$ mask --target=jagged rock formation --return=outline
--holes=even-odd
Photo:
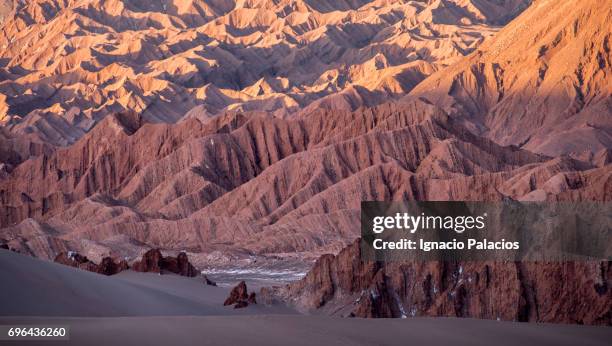
[[[108,275],[113,275],[122,271],[129,269],[129,265],[125,259],[121,260],[118,262],[114,261],[112,258],[107,256],[103,258],[101,262],[98,266],[97,272],[101,274]]]
[[[231,290],[229,295],[227,299],[225,300],[223,305],[226,306],[235,304],[242,300],[242,301],[246,301],[248,298],[248,293],[246,283],[242,281],[238,284]]]
[[[502,145],[514,144],[532,151],[554,156],[569,153],[577,156],[605,151],[612,146],[612,125],[609,118],[612,113],[612,52],[610,48],[612,36],[609,26],[612,16],[612,7],[599,0],[571,1],[554,1],[542,0],[536,2],[519,17],[501,30],[495,37],[478,48],[476,52],[456,64],[433,75],[411,91],[411,96],[423,97],[447,110],[452,115],[464,119],[476,133],[480,133]]]
[[[55,257],[54,262],[73,267],[109,276],[113,275],[130,268],[126,260],[115,261],[112,257],[104,257],[99,265],[89,259],[85,256],[73,251],[66,252],[61,252]]]
[[[197,276],[198,272],[193,265],[189,262],[187,254],[183,252],[179,253],[177,257],[167,256],[163,256],[159,249],[152,249],[143,254],[142,259],[133,263],[132,266],[132,270],[140,272],[149,272],[162,273],[165,271],[177,274],[182,276],[193,277]]]
[[[139,272],[152,272],[161,273],[161,266],[160,266],[163,256],[159,249],[151,249],[142,255],[142,259],[133,263],[132,265],[132,269]]]
[[[204,282],[206,285],[213,286],[217,286],[216,282],[210,279],[208,276],[204,275],[203,276]]]
[[[264,114],[230,114],[203,122],[195,119],[175,125],[143,124],[135,118],[123,115],[110,117],[72,146],[28,160],[14,169],[7,179],[0,181],[0,222],[4,238],[23,251],[49,258],[69,248],[88,254],[99,249],[120,250],[123,256],[133,256],[147,248],[189,249],[191,253],[208,253],[218,250],[228,254],[234,251],[258,254],[300,253],[307,257],[338,251],[359,234],[354,225],[359,218],[360,200],[499,200],[506,198],[529,200],[611,200],[610,165],[600,166],[567,157],[547,157],[513,147],[503,147],[476,135],[436,106],[419,101],[404,104],[386,104],[357,112],[317,110],[297,118],[283,120]]]
[[[61,252],[55,257],[54,262],[73,267],[93,272],[97,272],[97,265],[86,257],[74,252]]]
[[[534,262],[470,262],[462,263],[440,262],[389,262],[363,262],[358,240],[340,252],[337,256],[327,255],[320,258],[304,279],[280,288],[263,290],[267,300],[280,299],[287,301],[304,310],[320,310],[333,315],[382,318],[389,317],[432,316],[465,317],[516,321],[608,325],[612,325],[612,265],[609,261],[595,262],[540,263]]]
[[[53,151],[53,147],[49,144],[40,142],[33,139],[28,136],[17,135],[12,133],[5,127],[0,127],[0,179],[6,178],[13,169],[18,165],[31,157],[41,155],[45,153],[49,154]]]
[[[193,277],[197,276],[198,272],[195,268],[189,261],[186,253],[182,252],[177,255],[176,258],[167,256],[163,259],[161,265],[163,271],[164,269],[182,276]]]
[[[227,110],[238,111],[262,110],[275,112],[279,115],[292,113],[306,106],[353,110],[362,105],[372,105],[407,92],[429,74],[474,50],[482,41],[529,4],[531,0],[494,1],[486,0],[389,1],[385,0],[351,2],[311,1],[158,0],[154,1],[126,0],[36,0],[18,2],[0,29],[0,121],[8,122],[11,133],[33,136],[40,141],[61,145],[72,144],[106,115],[129,110],[140,113],[149,121],[174,122],[184,117],[207,117]]]
[[[223,306],[234,305],[234,309],[244,308],[251,304],[256,304],[256,293],[254,292],[248,293],[247,287],[245,281],[242,281],[234,287],[230,292],[229,296],[224,302]]]

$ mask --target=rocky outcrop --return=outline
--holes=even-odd
[[[334,315],[381,318],[388,317],[432,316],[463,317],[514,321],[603,325],[612,325],[612,262],[607,261],[599,262],[530,263],[500,262],[362,262],[359,241],[355,241],[336,256],[328,255],[320,258],[306,277],[285,287],[264,290],[267,300],[274,298],[291,302],[303,310],[318,310]]]
[[[198,274],[195,268],[188,260],[187,254],[182,252],[176,257],[170,257],[172,256],[163,257],[160,262],[160,266],[161,270],[166,270],[170,272],[175,273],[182,276],[194,277],[198,275]]]
[[[57,263],[94,272],[97,272],[97,266],[94,262],[90,261],[87,257],[72,251],[64,252],[60,253],[55,257],[54,262]]]
[[[129,269],[129,266],[125,260],[116,261],[112,258],[107,256],[103,258],[99,265],[97,264],[86,257],[73,251],[59,253],[55,258],[54,262],[88,271],[110,276],[125,270]]]
[[[224,306],[233,305],[235,309],[247,307],[250,304],[256,304],[256,293],[254,292],[248,293],[246,283],[242,281],[232,289],[228,297],[224,302]]]
[[[132,270],[139,272],[150,272],[161,273],[161,263],[163,256],[159,249],[151,249],[143,254],[141,260],[137,261],[132,264]]]
[[[230,293],[228,297],[224,302],[224,306],[231,305],[235,304],[240,301],[245,301],[248,299],[248,295],[246,283],[242,281],[234,287],[230,292]]]
[[[108,275],[113,275],[125,270],[129,270],[129,266],[126,260],[121,260],[117,262],[110,257],[104,257],[98,266],[97,272],[101,274]]]
[[[168,256],[164,257],[159,249],[151,249],[145,253],[140,261],[137,261],[132,264],[132,270],[140,272],[151,272],[160,273],[169,272],[183,276],[194,277],[199,274],[193,265],[189,261],[186,253],[182,252],[176,257]]]
[[[11,247],[8,243],[0,243],[0,249],[7,250],[19,253],[20,252],[22,252],[19,249]]]
[[[215,286],[215,287],[217,286],[216,282],[210,279],[207,275],[203,275],[204,283],[207,285],[211,286]]]
[[[238,301],[234,306],[234,309],[246,308],[249,305],[247,301],[241,300],[242,301]]]

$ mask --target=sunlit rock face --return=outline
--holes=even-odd
[[[174,122],[185,117],[207,117],[224,111],[266,110],[280,116],[292,114],[308,106],[352,110],[401,96],[430,74],[473,51],[502,25],[526,7],[528,0],[504,1],[472,0],[430,1],[308,1],[157,0],[153,1],[119,0],[37,0],[16,2],[14,12],[8,11],[0,32],[0,121],[11,123],[11,132],[37,137],[46,142],[62,145],[73,143],[108,114],[128,110],[140,113],[150,122]]]
[[[502,145],[516,145],[529,150],[553,156],[567,154],[584,159],[600,160],[609,155],[607,151],[612,145],[612,73],[612,52],[609,44],[612,35],[608,23],[612,15],[612,8],[596,0],[582,1],[537,1],[490,40],[479,47],[477,52],[429,78],[412,90],[409,96],[424,98],[442,107],[452,115],[464,119],[474,130]]]

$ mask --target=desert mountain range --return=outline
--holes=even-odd
[[[437,73],[411,91],[411,95],[422,97],[442,107],[451,114],[464,119],[476,133],[480,133],[502,145],[516,145],[532,151],[554,156],[571,153],[587,157],[592,153],[612,146],[612,124],[610,120],[612,113],[612,56],[610,51],[612,10],[609,1],[588,0],[584,1],[538,1],[517,20],[511,22],[492,39],[480,46],[476,52],[453,66]]]
[[[142,124],[136,114],[111,115],[72,146],[30,159],[19,165],[1,183],[3,236],[12,242],[12,246],[42,257],[75,248],[94,259],[97,252],[133,254],[148,246],[183,249],[198,253],[245,251],[249,254],[267,254],[336,252],[358,235],[360,200],[500,200],[506,198],[529,200],[561,199],[570,200],[607,200],[611,199],[609,157],[604,157],[596,164],[576,160],[566,156],[553,158],[512,147],[503,147],[472,133],[438,107],[418,101],[401,105],[387,104],[357,112],[320,110],[296,119],[279,119],[269,115],[235,114],[214,118],[205,123],[193,119],[174,125]]]
[[[384,0],[310,1],[157,0],[153,1],[123,0],[36,0],[16,1],[0,32],[0,121],[8,123],[12,133],[36,138],[57,145],[70,145],[108,114],[129,110],[140,113],[147,121],[172,123],[188,117],[206,117],[228,111],[262,110],[285,116],[307,107],[354,110],[361,106],[372,106],[404,94],[429,75],[471,52],[529,4],[528,0],[499,1],[477,0],[393,1]]]
[[[404,267],[358,265],[359,251],[352,243],[359,235],[359,216],[361,200],[471,200],[475,201],[612,200],[612,54],[610,50],[612,7],[607,0],[537,0],[525,10],[530,1],[458,0],[406,1],[120,1],[116,0],[15,1],[0,33],[0,108],[4,123],[0,130],[0,239],[22,252],[49,259],[61,252],[75,250],[98,262],[103,256],[134,257],[152,247],[186,252],[197,267],[240,258],[312,260],[327,252],[341,255],[322,257],[304,280],[274,294],[295,301],[306,310],[339,303],[373,288],[384,301],[369,298],[345,312],[367,317],[395,317],[412,314],[397,306],[415,306],[415,314],[463,316],[574,323],[611,324],[609,310],[592,308],[612,301],[612,270],[608,263],[525,266],[481,264],[463,267],[468,275],[493,276],[492,282],[459,285],[459,266],[437,263]],[[407,288],[402,283],[409,275],[429,288]],[[508,299],[476,305],[464,303],[498,296]],[[556,305],[550,294],[567,298],[567,305]],[[556,281],[573,282],[575,286],[552,287]]]

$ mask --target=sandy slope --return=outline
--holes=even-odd
[[[228,294],[229,288],[213,287],[203,284],[201,279],[193,279],[170,275],[159,276],[154,274],[127,272],[109,277],[29,257],[0,249],[0,276],[2,280],[2,293],[0,297],[0,315],[7,316],[15,315],[28,316],[79,316],[86,317],[119,316],[190,315],[217,315],[267,313],[287,313],[291,311],[278,307],[264,307],[260,305],[246,309],[237,310],[223,307],[222,303]]]
[[[238,310],[221,307],[220,300],[227,291],[222,288],[208,287],[195,280],[172,276],[162,276],[132,273],[108,277],[62,266],[6,251],[0,249],[0,276],[2,280],[2,293],[0,297],[0,324],[70,324],[72,336],[69,345],[107,345],[111,344],[132,345],[229,345],[237,344],[298,345],[367,345],[372,344],[489,345],[493,339],[499,345],[533,344],[546,345],[606,345],[612,334],[612,328],[559,325],[527,324],[463,319],[432,319],[426,318],[365,320],[367,319],[331,318],[322,316],[278,315],[289,311],[283,309],[261,306]]]
[[[612,328],[583,326],[532,324],[475,320],[470,319],[424,318],[398,319],[367,319],[331,318],[320,316],[301,316],[260,315],[256,316],[197,316],[96,318],[22,318],[0,317],[0,323],[47,324],[71,325],[71,341],[62,345],[268,345],[468,345],[556,345],[582,345],[587,346],[608,345],[612,334]]]

